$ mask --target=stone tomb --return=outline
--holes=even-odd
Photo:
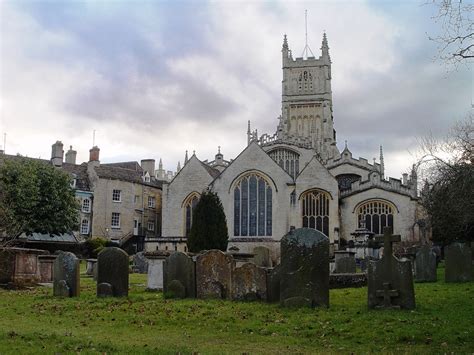
[[[444,248],[445,264],[445,282],[465,282],[472,281],[473,279],[472,251],[469,245],[462,243],[453,243]]]
[[[219,250],[209,250],[211,251],[206,251],[196,256],[196,278],[197,298],[208,298],[231,299],[232,293],[232,276],[235,266],[235,262],[232,256],[225,253]]]
[[[237,300],[253,301],[254,300],[267,300],[267,270],[252,263],[246,263],[239,267],[235,268],[232,277],[232,299]]]
[[[80,263],[78,258],[73,253],[60,251],[55,259],[53,269],[53,295],[57,297],[78,297],[80,294]]]
[[[282,238],[281,243],[281,262],[279,271],[280,285],[280,303],[284,306],[307,306],[311,307],[320,306],[329,306],[329,239],[322,233],[316,230],[307,228],[300,228],[291,231]]]
[[[54,269],[54,262],[57,257],[56,255],[39,255],[38,258],[40,274],[40,282],[43,283],[52,283],[53,281]]]
[[[118,297],[124,297],[128,296],[129,276],[129,255],[123,250],[116,247],[106,247],[98,254],[97,263],[97,297],[104,297],[111,296]]]
[[[48,254],[48,252],[44,250],[12,247],[13,248],[0,248],[0,283],[5,284],[9,283],[17,286],[21,286],[38,283],[41,279],[38,256],[44,254]]]
[[[368,267],[368,305],[369,309],[415,309],[415,298],[411,260],[401,261],[393,256],[392,247],[392,243],[401,241],[400,235],[391,235],[391,227],[384,227],[384,236],[377,236],[376,240],[384,242],[384,253],[382,259],[377,261],[370,261]]]
[[[157,251],[153,252],[149,252],[144,254],[147,260],[146,265],[147,263],[147,290],[154,291],[163,290],[164,286],[164,263],[166,258],[169,254],[168,252]]]
[[[334,252],[335,256],[335,268],[333,272],[334,273],[356,273],[356,269],[355,252],[342,250],[340,251],[336,251]]]
[[[437,267],[436,254],[434,253],[429,245],[424,245],[416,252],[415,263],[415,282],[437,282]]]
[[[272,267],[272,263],[271,254],[269,249],[263,246],[258,246],[253,249],[253,263],[258,266],[267,268],[271,268]]]
[[[164,262],[163,287],[164,294],[168,297],[181,298],[196,298],[195,264],[191,257],[181,252],[173,252]]]

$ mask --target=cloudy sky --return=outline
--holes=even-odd
[[[327,32],[332,62],[334,117],[339,149],[343,148],[346,139],[355,157],[377,158],[380,143],[384,146],[387,174],[398,178],[413,161],[418,139],[431,131],[435,136],[444,136],[453,122],[465,116],[471,107],[473,88],[472,67],[462,66],[455,70],[436,60],[437,46],[427,38],[440,32],[432,17],[436,11],[422,0],[400,1],[239,2],[235,1],[204,2],[148,1],[4,1],[0,3],[0,107],[1,111],[0,134],[7,133],[6,153],[49,158],[52,144],[58,139],[77,150],[79,162],[87,160],[94,129],[103,162],[162,158],[165,168],[174,170],[179,159],[182,164],[185,150],[195,151],[199,159],[212,159],[220,144],[226,159],[234,158],[246,145],[247,120],[261,133],[275,131],[281,109],[281,49],[283,34],[287,34],[294,55],[300,55],[304,46],[304,10],[308,9],[308,35],[310,48],[318,57],[323,31]]]

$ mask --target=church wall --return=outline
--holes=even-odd
[[[183,202],[190,193],[195,192],[201,194],[204,189],[206,189],[213,179],[196,158],[192,157],[170,184],[163,184],[163,198],[162,236],[184,236],[185,232],[184,220],[184,209],[182,206]]]
[[[375,188],[358,193],[342,199],[340,204],[341,218],[341,236],[347,240],[352,239],[351,233],[358,227],[356,206],[362,202],[371,199],[382,199],[390,202],[395,205],[398,211],[394,211],[394,233],[401,235],[402,241],[406,241],[413,240],[413,225],[416,217],[417,209],[417,201],[407,196]]]

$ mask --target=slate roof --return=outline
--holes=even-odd
[[[101,164],[101,166],[114,167],[143,172],[143,170],[139,163],[135,161],[131,161],[127,162],[123,162],[111,163]]]
[[[79,190],[86,191],[90,191],[90,184],[88,175],[87,170],[87,164],[84,163],[80,165],[65,163],[62,164],[62,170],[72,175],[76,178],[76,184],[75,188]]]
[[[99,166],[95,168],[97,175],[101,178],[117,180],[126,181],[161,188],[162,186],[162,182],[157,180],[152,177],[150,182],[144,182],[143,177],[143,171],[140,166],[139,170],[120,167],[121,163],[115,163],[113,164],[104,164]],[[132,166],[129,161],[123,166]]]
[[[58,235],[54,234],[53,234],[32,233],[31,235],[27,235],[23,234],[18,238],[24,240],[26,240],[25,239],[31,242],[53,242],[58,243],[56,242],[65,243],[79,243],[78,239],[71,233],[66,233]]]

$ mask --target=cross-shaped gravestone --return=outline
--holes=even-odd
[[[379,297],[383,297],[384,301],[383,300],[383,305],[376,306],[376,308],[389,308],[400,309],[400,306],[396,305],[392,305],[391,298],[400,296],[398,290],[390,289],[390,283],[386,282],[384,283],[383,284],[383,290],[377,290],[376,292],[376,296]]]
[[[384,245],[384,255],[383,259],[386,256],[391,257],[393,253],[392,243],[395,242],[400,242],[401,240],[401,236],[399,235],[392,235],[392,228],[390,227],[384,227],[384,234],[382,235],[378,235],[375,237],[376,241],[381,242],[383,241]]]

